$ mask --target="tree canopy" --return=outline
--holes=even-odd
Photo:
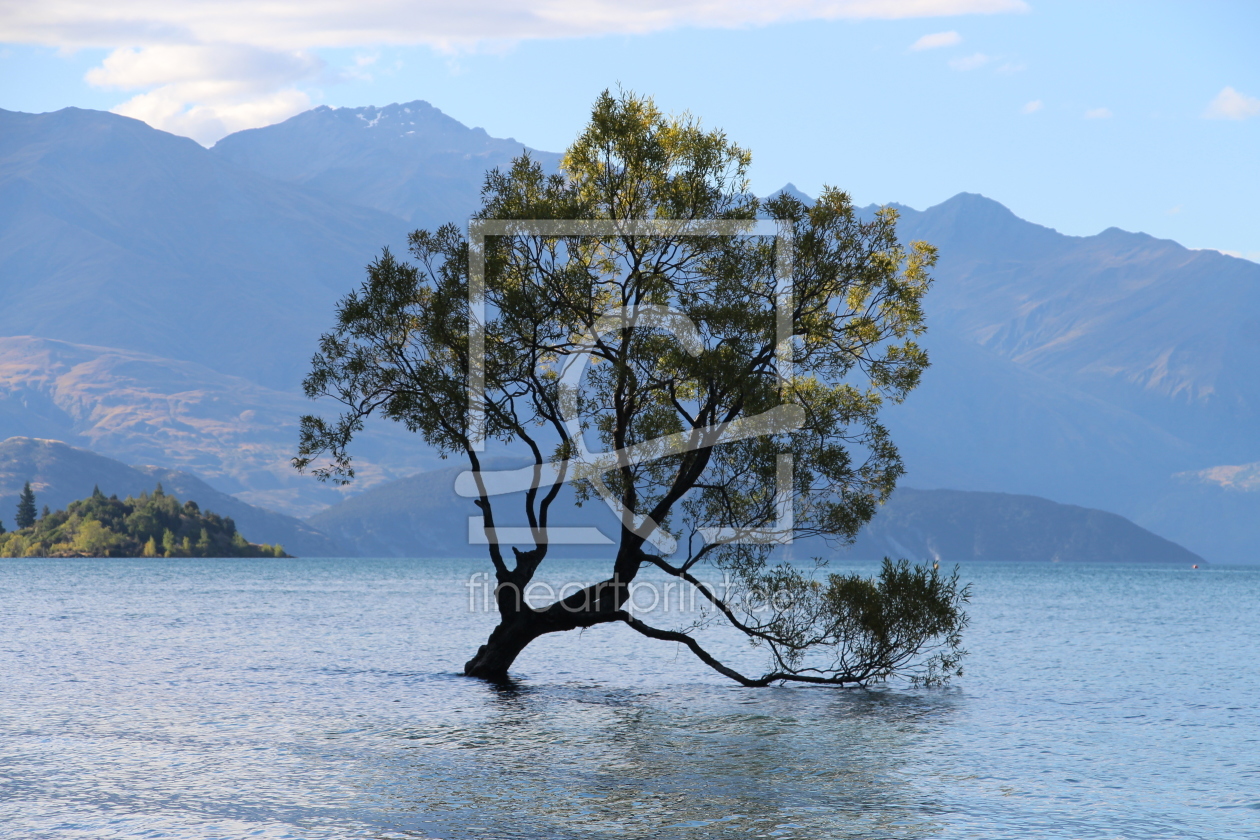
[[[182,503],[158,484],[153,492],[120,500],[115,496],[105,497],[97,487],[90,497],[72,502],[63,510],[48,513],[28,526],[7,534],[0,532],[0,557],[287,557],[280,545],[249,543],[236,529],[233,520],[208,511],[202,512],[195,500]]]
[[[23,489],[20,494],[15,517],[15,522],[18,529],[28,528],[34,525],[36,521],[36,506],[34,494],[29,482],[24,483]]]
[[[410,235],[411,263],[385,250],[368,268],[367,280],[338,304],[336,328],[323,336],[304,388],[310,397],[332,396],[346,407],[336,419],[304,416],[297,466],[338,482],[354,477],[349,445],[371,413],[401,422],[441,452],[467,458],[471,469],[461,486],[482,514],[496,580],[499,624],[464,670],[471,675],[502,679],[524,646],[547,633],[621,621],[647,637],[683,643],[709,666],[746,685],[780,682],[863,683],[897,674],[933,681],[958,670],[966,593],[955,575],[888,561],[878,578],[829,574],[784,559],[775,550],[801,537],[820,536],[842,545],[873,515],[904,470],[879,416],[913,390],[929,360],[916,340],[925,330],[921,305],[936,252],[926,243],[899,244],[891,207],[862,219],[844,192],[827,187],[812,207],[786,194],[762,202],[747,190],[748,152],[689,116],[666,117],[645,97],[604,93],[595,104],[590,122],[551,175],[525,154],[508,170],[488,173],[471,237],[454,224]],[[606,579],[547,606],[529,606],[521,595],[549,553],[549,515],[561,485],[572,480],[590,502],[609,504],[622,523]],[[766,672],[748,676],[717,660],[690,631],[651,626],[628,607],[628,585],[648,565],[696,589],[712,611],[769,653]],[[530,539],[509,547],[495,531],[496,501],[508,489],[522,489]],[[695,576],[701,563],[721,568],[757,597],[737,603],[719,596]],[[533,465],[508,477],[481,468],[487,444],[527,451]]]

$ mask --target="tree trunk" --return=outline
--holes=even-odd
[[[488,640],[464,666],[464,675],[496,682],[508,680],[508,670],[522,651],[542,633],[537,621],[528,616],[518,614],[503,619],[492,632]]]
[[[641,550],[636,549],[619,553],[612,578],[584,588],[546,607],[535,609],[524,603],[523,592],[542,556],[517,552],[518,569],[500,579],[496,594],[501,619],[486,642],[464,666],[465,675],[493,681],[507,681],[509,669],[520,654],[532,641],[545,634],[589,627],[599,624],[624,620],[625,615],[621,610],[628,583],[634,579],[640,564]]]

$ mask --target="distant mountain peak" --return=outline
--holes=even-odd
[[[237,132],[222,139],[213,147],[217,152],[230,151],[246,140],[261,136],[339,132],[350,130],[374,129],[370,136],[375,143],[412,135],[418,139],[422,137],[461,135],[487,135],[482,129],[471,129],[423,99],[381,106],[337,107],[321,106],[298,114],[274,125]]]
[[[305,111],[275,125],[242,131],[221,139],[215,148],[221,151],[229,149],[240,142],[239,138],[254,137],[287,127],[305,132],[313,130],[335,131],[339,127],[343,129],[372,129],[372,141],[379,142],[410,137],[417,141],[431,140],[434,134],[475,138],[474,142],[506,143],[520,145],[514,138],[494,138],[482,127],[468,127],[425,100],[414,100],[409,102],[388,104],[384,106],[332,107],[324,105]]]
[[[930,208],[929,211],[963,212],[971,216],[981,213],[991,216],[1001,216],[1024,221],[1003,204],[998,201],[977,193],[961,192]]]
[[[767,196],[767,200],[775,198],[781,195],[787,195],[797,199],[808,206],[812,206],[815,202],[815,199],[802,191],[791,182],[787,182],[783,187]]]
[[[495,138],[479,127],[470,128],[422,99],[378,107],[315,108],[272,126],[238,132],[221,139],[211,150],[216,156],[275,180],[300,184],[323,194],[389,213],[412,224],[429,227],[467,218],[480,203],[480,187],[488,170],[507,167],[524,150],[551,171],[559,165],[559,155],[528,149],[513,138]]]

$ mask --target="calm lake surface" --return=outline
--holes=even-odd
[[[1257,838],[1260,829],[1260,568],[970,564],[961,573],[974,584],[965,676],[946,689],[741,689],[709,671],[686,651],[612,626],[542,640],[518,661],[516,690],[499,689],[455,675],[493,625],[467,581],[485,562],[398,560],[6,560],[0,563],[0,836],[18,838],[540,838]],[[548,581],[596,580],[602,565],[556,560]],[[760,655],[722,637],[714,645],[755,671]],[[662,611],[644,617],[661,626],[679,626],[687,615]]]

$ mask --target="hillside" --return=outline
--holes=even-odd
[[[96,488],[88,498],[71,502],[65,510],[50,511],[26,528],[0,536],[0,557],[288,557],[280,545],[249,543],[237,529],[232,519],[202,509],[191,498],[182,504],[158,483],[152,495],[146,492],[137,497],[107,496]]]
[[[11,438],[0,443],[0,522],[12,529],[15,506],[24,483],[30,481],[39,506],[47,505],[54,509],[65,508],[73,501],[91,496],[94,486],[106,495],[137,496],[151,491],[159,481],[171,495],[197,501],[202,508],[233,519],[240,531],[253,541],[283,544],[289,553],[299,556],[348,556],[354,553],[302,521],[251,505],[220,492],[189,473],[152,466],[133,467],[86,450],[69,446],[59,441],[28,438]]]
[[[481,128],[469,128],[420,100],[383,107],[343,108],[318,107],[275,125],[238,132],[220,140],[210,151],[216,156],[275,180],[302,185],[332,200],[376,209],[406,220],[413,227],[434,228],[448,222],[465,223],[478,204],[485,173],[494,167],[505,168],[525,150],[551,170],[556,168],[560,155],[528,149],[513,139],[492,138]]]
[[[1205,563],[1201,557],[1114,514],[1020,495],[900,488],[861,533],[853,547],[838,550],[818,538],[801,541],[792,547],[797,558],[815,555],[877,559],[887,556],[950,562],[993,560],[1028,562],[1152,562]],[[333,535],[365,556],[482,557],[486,549],[470,542],[468,518],[479,513],[470,500],[458,497],[454,491],[455,478],[465,468],[452,466],[382,485],[310,517],[309,524]],[[556,525],[597,527],[606,537],[616,538],[619,526],[615,516],[597,499],[576,509],[572,491],[566,487],[551,510]],[[519,496],[495,499],[496,524],[510,526],[524,525]],[[555,546],[552,551],[563,556],[600,556],[610,550],[606,545]]]
[[[902,237],[927,239],[940,249],[935,284],[925,300],[932,365],[917,392],[888,416],[888,425],[906,457],[906,482],[915,486],[1026,493],[1113,511],[1216,561],[1260,561],[1260,487],[1233,487],[1226,493],[1204,476],[1257,460],[1260,448],[1260,265],[1209,251],[1193,251],[1169,241],[1112,229],[1091,237],[1071,237],[1020,219],[999,203],[978,195],[962,194],[922,212],[900,207]]]
[[[317,407],[299,394],[267,388],[244,378],[221,374],[198,364],[135,352],[20,336],[0,339],[0,440],[13,436],[55,438],[128,463],[158,463],[193,472],[244,501],[298,515],[309,514],[343,498],[342,492],[297,474],[289,463],[297,446],[299,417]],[[355,490],[414,472],[437,461],[402,429],[381,425],[366,434],[357,460],[358,484]]]
[[[470,499],[458,497],[454,491],[455,478],[467,467],[453,465],[382,484],[309,517],[305,522],[350,547],[360,556],[417,556],[450,557],[481,556],[485,550],[480,544],[470,545],[468,518],[480,514]],[[618,521],[602,502],[591,501],[578,508],[572,488],[564,487],[551,508],[551,525],[561,527],[595,527],[611,538],[617,535]],[[521,493],[497,498],[495,504],[496,524],[500,527],[525,527]],[[552,550],[558,556],[598,556],[604,547],[555,545]],[[514,461],[489,461],[484,466],[487,470],[520,466]]]
[[[107,113],[70,108],[44,115],[0,111],[0,296],[0,336],[28,335],[134,351],[193,362],[274,388],[296,389],[321,329],[330,322],[333,302],[362,274],[363,266],[384,244],[403,241],[404,222],[377,211],[330,200],[296,186],[268,180],[217,157],[191,140],[153,129],[139,121]]]
[[[1206,562],[1201,557],[1138,526],[1123,517],[1100,510],[1060,504],[1032,496],[1010,494],[900,488],[862,532],[849,553],[860,558],[902,557],[917,561],[938,560],[944,562],[987,561],[1050,562],[1151,562],[1193,564]]]
[[[1260,410],[1260,264],[1210,251],[1188,250],[1175,242],[1112,228],[1093,236],[1071,237],[1023,220],[995,201],[965,192],[923,212],[902,208],[901,235],[937,244],[941,255],[928,305],[929,322],[935,329],[979,345],[1025,369],[1140,416],[1169,433],[1203,448],[1213,463],[1232,464],[1256,459]]]

